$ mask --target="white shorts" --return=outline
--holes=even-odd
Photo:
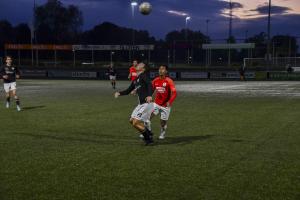
[[[143,103],[145,104],[141,104],[136,107],[132,113],[131,116],[132,119],[136,119],[140,121],[147,122],[150,120],[151,114],[153,111],[153,103]]]
[[[6,93],[9,93],[11,91],[16,90],[16,82],[13,82],[9,83],[4,83],[4,89]]]
[[[160,114],[161,120],[167,121],[168,120],[170,115],[171,109],[170,107],[164,107],[159,105],[155,103],[154,104],[154,109],[153,114],[156,115]]]
[[[114,76],[110,75],[109,78],[111,80],[116,80],[116,76]]]

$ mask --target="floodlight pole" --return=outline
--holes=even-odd
[[[267,47],[267,71],[269,71],[271,58],[270,59],[271,43],[271,0],[269,0],[268,15],[268,34],[267,38],[268,36]]]
[[[232,33],[232,18],[233,14],[232,16],[233,7],[232,0],[230,0],[229,5],[230,14],[229,25],[229,41],[228,41],[230,48],[229,46],[228,57],[228,65],[230,68],[231,64],[231,47],[230,43],[231,45]]]
[[[134,53],[135,37],[134,23],[135,21],[135,7],[139,4],[134,0],[132,0],[130,6],[131,4],[132,16],[132,25],[133,23],[132,30],[132,48],[130,48],[130,52],[132,52],[132,56],[134,57]]]
[[[185,18],[185,38],[187,44],[188,42],[188,21],[192,19],[190,18],[192,17],[188,16]],[[190,64],[190,56],[189,53],[190,55],[189,51],[189,47],[187,47],[187,63]]]

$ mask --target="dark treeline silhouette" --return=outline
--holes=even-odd
[[[195,62],[203,62],[206,53],[201,48],[202,44],[212,42],[211,38],[199,31],[195,31],[183,29],[169,32],[163,40],[158,40],[150,35],[148,31],[144,30],[134,30],[130,28],[122,27],[109,22],[104,22],[89,30],[82,31],[83,19],[81,11],[74,5],[65,6],[58,0],[48,0],[45,4],[36,7],[35,12],[34,28],[30,29],[30,25],[22,23],[18,25],[14,26],[9,22],[5,20],[0,20],[0,57],[4,56],[4,44],[8,43],[29,44],[32,42],[36,44],[101,44],[105,45],[124,44],[132,44],[134,35],[135,44],[151,44],[155,45],[155,50],[151,55],[154,60],[161,61],[165,61],[167,56],[171,59],[172,55],[176,50],[176,58],[181,61],[185,62],[188,57],[192,57]],[[272,38],[272,46],[273,52],[276,52],[276,56],[295,56],[298,48],[296,38],[285,35],[277,35]],[[267,39],[267,34],[263,32],[248,38],[243,42],[251,42],[257,44],[253,54],[254,57],[264,57],[266,53]],[[233,60],[239,60],[247,55],[247,51],[232,51]],[[215,59],[222,58],[226,59],[227,51],[219,51],[214,54]],[[235,43],[236,41],[234,37],[228,39],[224,38],[224,43],[228,42]]]

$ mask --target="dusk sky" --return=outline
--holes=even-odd
[[[209,35],[214,39],[219,39],[228,37],[228,11],[229,5],[227,0],[147,0],[153,5],[153,12],[148,16],[142,16],[136,7],[135,12],[135,17],[132,21],[132,13],[130,4],[130,0],[62,0],[64,5],[74,4],[79,7],[83,14],[84,20],[83,30],[89,29],[98,24],[107,21],[114,23],[121,26],[132,27],[139,29],[148,30],[150,34],[158,38],[164,38],[165,34],[172,30],[178,30],[185,27],[185,15],[191,16],[191,20],[188,24],[189,29],[199,30],[206,34],[206,20],[210,19],[209,28]],[[247,30],[249,36],[266,30],[267,26],[267,12],[268,0],[233,0],[234,4],[233,35],[238,38],[244,38]],[[295,36],[300,37],[300,0],[272,0],[273,5],[272,12],[272,34],[289,34]],[[22,22],[27,24],[32,20],[33,0],[0,0],[0,20],[6,19],[15,25]],[[35,0],[39,6],[47,1],[46,0]]]

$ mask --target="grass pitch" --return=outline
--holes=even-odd
[[[164,199],[168,200],[179,199],[247,199],[251,200],[258,199],[300,199],[300,98],[283,96],[272,97],[232,95],[227,93],[218,94],[193,92],[180,92],[173,106],[165,141],[156,141],[154,146],[145,147],[138,137],[137,133],[128,123],[129,116],[137,102],[136,97],[130,96],[113,99],[113,92],[108,81],[52,81],[26,80],[19,82],[18,91],[23,108],[22,112],[16,112],[14,106],[9,109],[4,108],[4,103],[0,108],[0,200],[79,200]],[[159,121],[156,117],[152,123],[153,130],[157,138],[159,130]],[[129,82],[120,82],[118,88],[126,88]],[[186,83],[177,82],[178,87]]]

